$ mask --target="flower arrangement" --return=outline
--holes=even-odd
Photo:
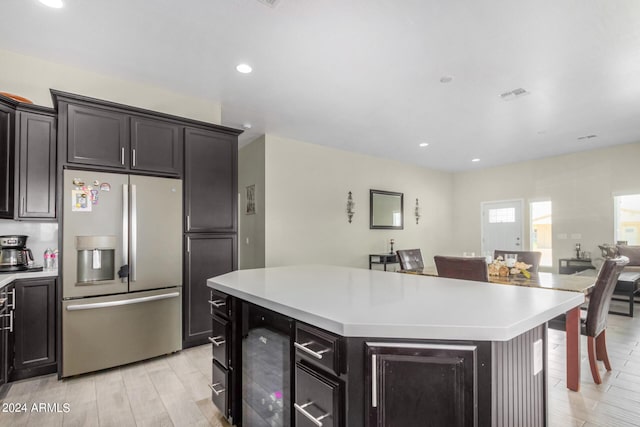
[[[506,261],[501,257],[503,256],[498,256],[492,263],[488,265],[488,272],[490,276],[505,276],[521,274],[527,278],[531,278],[531,273],[527,270],[532,266],[523,262],[517,262],[511,267],[507,266]]]

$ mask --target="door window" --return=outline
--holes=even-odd
[[[629,245],[640,245],[640,194],[633,194],[629,195],[614,196],[615,224],[615,232],[614,241],[619,242],[625,242]]]
[[[540,264],[542,266],[552,266],[552,206],[551,201],[539,201],[530,203],[530,247],[532,251],[537,251],[542,253]]]

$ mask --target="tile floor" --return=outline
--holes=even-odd
[[[185,350],[179,353],[102,372],[59,381],[55,374],[14,383],[1,405],[12,403],[39,403],[60,404],[60,409],[64,411],[63,403],[69,403],[68,413],[0,413],[0,427],[11,426],[203,426],[229,427],[210,401],[209,383],[211,364],[210,345]],[[560,427],[570,426],[583,427],[599,426],[622,427],[640,426],[640,317],[610,316],[607,332],[609,355],[614,370],[603,375],[603,384],[595,385],[592,380],[586,355],[586,340],[583,336],[583,354],[581,388],[579,393],[568,391],[565,386],[564,333],[549,329],[549,425]]]

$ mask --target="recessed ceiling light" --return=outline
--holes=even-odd
[[[239,64],[236,68],[238,72],[245,74],[247,74],[252,72],[252,67],[247,64],[243,64]]]
[[[247,130],[252,128],[252,127],[251,123],[245,122],[247,123],[243,123],[242,126],[244,129],[248,129]]]
[[[453,76],[451,76],[445,75],[440,78],[440,82],[443,83],[449,83],[453,80]]]
[[[475,158],[470,161],[474,162],[478,162],[481,160],[479,158]]]
[[[429,146],[429,143],[423,142],[424,143],[420,143],[419,146],[421,147],[425,147]]]
[[[49,7],[54,8],[61,8],[63,7],[63,3],[62,0],[39,0],[40,2],[41,3]]]

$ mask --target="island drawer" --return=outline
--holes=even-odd
[[[230,390],[228,390],[229,380],[229,371],[226,369],[218,365],[217,361],[212,361],[212,382],[209,386],[212,392],[212,402],[227,419],[230,417],[230,409],[229,400]]]
[[[297,362],[295,369],[295,401],[294,405],[295,413],[295,425],[298,427],[310,427],[322,425],[324,427],[338,427],[342,425],[342,387],[340,381],[315,372],[312,368],[305,366],[302,362]]]
[[[314,364],[328,369],[337,375],[341,372],[339,361],[341,342],[340,337],[328,333],[324,331],[301,323],[296,323],[296,338],[294,344],[297,355]]]
[[[214,359],[220,363],[223,367],[228,368],[230,365],[230,338],[231,324],[228,320],[216,315],[212,315],[212,336],[208,338],[212,345],[212,354]]]
[[[231,317],[231,297],[224,293],[215,290],[211,290],[211,297],[209,301],[211,314],[217,314],[229,318]]]

